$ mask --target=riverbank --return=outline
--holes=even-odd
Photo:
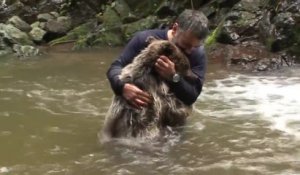
[[[15,0],[0,0],[0,55],[14,54],[20,57],[30,57],[44,53],[40,50],[41,46],[51,47],[57,45],[68,43],[72,44],[72,50],[78,50],[90,48],[98,48],[104,46],[124,46],[135,32],[146,29],[159,28],[168,28],[182,10],[186,8],[192,8],[203,11],[209,20],[211,33],[205,42],[205,45],[209,59],[219,57],[225,66],[248,71],[266,71],[279,69],[283,66],[290,66],[299,61],[300,39],[300,8],[299,1],[294,0],[287,2],[287,0],[273,2],[266,0],[231,0],[225,3],[221,1],[212,0],[200,2],[186,1],[179,2],[171,0],[137,1],[117,0],[100,2],[95,0],[82,1],[62,0],[37,0],[33,1]]]

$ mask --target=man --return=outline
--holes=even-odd
[[[165,30],[148,30],[137,33],[126,46],[119,58],[113,62],[108,71],[107,76],[113,90],[116,95],[121,95],[133,106],[137,108],[146,107],[151,103],[151,95],[132,84],[121,82],[119,78],[121,71],[126,65],[132,62],[133,58],[139,54],[147,45],[146,39],[150,36],[152,36],[159,39],[168,40],[174,43],[185,53],[189,60],[193,72],[197,75],[198,79],[194,82],[190,82],[176,73],[175,67],[173,62],[169,60],[170,59],[162,54],[156,61],[155,68],[159,75],[167,81],[171,91],[174,93],[177,98],[187,105],[190,105],[194,103],[201,92],[204,80],[204,77],[206,69],[206,58],[202,44],[208,33],[208,21],[204,14],[198,11],[190,10],[186,10],[178,16],[177,20],[173,25],[171,29]]]

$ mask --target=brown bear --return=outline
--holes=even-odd
[[[106,116],[101,141],[104,142],[109,140],[112,138],[137,137],[148,139],[156,138],[165,134],[171,130],[172,128],[184,125],[185,121],[191,110],[191,106],[188,106],[175,97],[175,95],[169,90],[168,83],[155,72],[154,65],[161,54],[170,58],[171,61],[174,62],[176,71],[182,76],[191,81],[197,77],[192,73],[188,59],[180,50],[176,45],[169,41],[165,40],[160,40],[150,37],[147,39],[150,44],[138,55],[133,60],[133,62],[124,67],[119,77],[121,81],[134,84],[143,90],[149,93],[153,98],[153,103],[145,108],[137,109],[128,104],[126,100],[121,96],[114,96],[112,103]]]

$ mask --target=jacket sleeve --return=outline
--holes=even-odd
[[[134,57],[139,54],[139,53],[144,46],[145,45],[145,41],[142,40],[141,33],[137,33],[128,43],[125,47],[118,59],[115,60],[111,65],[108,70],[106,74],[109,81],[112,89],[116,95],[122,95],[123,87],[124,87],[124,83],[119,79],[119,75],[120,75],[122,70],[127,64],[131,63]]]
[[[192,60],[191,64],[191,68],[193,72],[193,73],[197,75],[197,80],[192,82],[187,80],[182,77],[180,81],[176,83],[170,82],[170,88],[177,98],[187,105],[191,105],[196,101],[202,90],[203,85],[204,81],[204,78],[206,70],[206,58],[203,48],[200,53],[196,55],[198,56],[194,56],[190,59],[197,59],[197,61]]]

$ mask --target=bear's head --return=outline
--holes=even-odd
[[[160,56],[163,55],[167,56],[175,65],[176,72],[182,75],[183,76],[185,76],[190,79],[197,79],[197,77],[191,70],[189,61],[186,55],[173,43],[167,40],[163,40],[154,38],[154,37],[151,36],[147,38],[147,42],[149,43],[149,49],[153,54],[151,55],[155,55],[156,59]]]

